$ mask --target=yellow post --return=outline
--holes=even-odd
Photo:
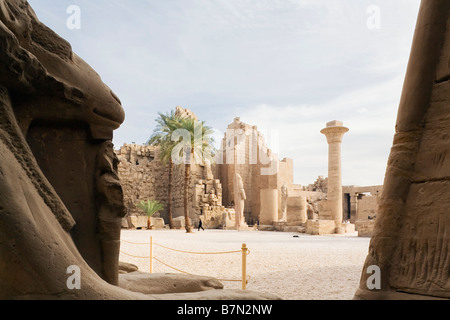
[[[153,272],[153,237],[150,237],[150,274],[154,273]]]
[[[246,264],[248,248],[247,248],[246,244],[243,244],[242,247],[242,290],[246,290],[247,279]]]

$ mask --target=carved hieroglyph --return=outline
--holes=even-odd
[[[408,68],[399,109],[394,141],[389,160],[375,228],[369,251],[362,274],[360,287],[356,294],[357,299],[406,299],[431,297],[450,298],[450,121],[450,2],[446,0],[422,0]],[[372,285],[377,279],[380,285],[379,289]],[[375,269],[379,267],[379,274],[375,274]]]

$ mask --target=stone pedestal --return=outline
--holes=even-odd
[[[375,224],[375,220],[359,220],[355,222],[356,228],[359,237],[371,237],[374,229]]]
[[[342,205],[343,207],[342,196],[342,183],[341,160],[341,145],[344,134],[348,132],[348,128],[344,127],[342,122],[338,121],[332,121],[327,123],[327,127],[320,132],[326,136],[329,147],[328,181],[328,206],[334,219],[336,227],[335,233],[343,233],[345,232],[342,227],[343,218]]]
[[[236,229],[235,224],[235,210],[233,209],[224,209],[226,210],[222,213],[223,217],[222,218],[223,224],[222,228],[225,230],[234,230]]]
[[[274,222],[273,224],[274,226],[274,230],[277,231],[285,231],[285,229],[287,226],[288,225],[287,222],[283,221],[277,221],[279,222]]]
[[[335,221],[333,220],[308,220],[306,224],[306,233],[312,235],[322,235],[331,234],[335,233],[336,226],[335,225]]]
[[[302,196],[296,197],[289,197],[287,200],[287,218],[288,224],[292,226],[297,225],[297,226],[304,225],[308,219],[307,212],[307,204],[306,197]]]
[[[343,233],[353,233],[356,231],[356,227],[355,224],[349,223],[344,223],[340,226],[342,227]]]

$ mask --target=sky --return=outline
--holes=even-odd
[[[291,158],[294,162],[294,184],[307,185],[328,174],[328,147],[325,136],[320,133],[328,121],[339,120],[350,129],[342,142],[342,179],[344,185],[382,185],[395,130],[396,118],[420,4],[420,0],[61,0],[29,0],[39,19],[71,44],[74,51],[97,71],[108,86],[119,96],[126,113],[126,121],[114,134],[114,143],[117,149],[125,143],[145,143],[153,132],[158,112],[166,113],[179,106],[192,110],[201,120],[214,129],[216,141],[220,142],[228,126],[237,116],[245,123],[257,126],[264,135],[270,148],[282,158]]]

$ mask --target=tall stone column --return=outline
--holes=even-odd
[[[342,185],[341,158],[341,145],[344,134],[350,130],[343,126],[343,122],[334,120],[328,123],[326,128],[320,132],[326,136],[329,146],[328,180],[328,204],[336,224],[336,233],[343,233],[342,224],[343,218]]]
[[[358,209],[358,193],[352,193],[354,194],[350,194],[350,221],[351,223],[355,223],[358,219],[358,213],[357,215]]]

